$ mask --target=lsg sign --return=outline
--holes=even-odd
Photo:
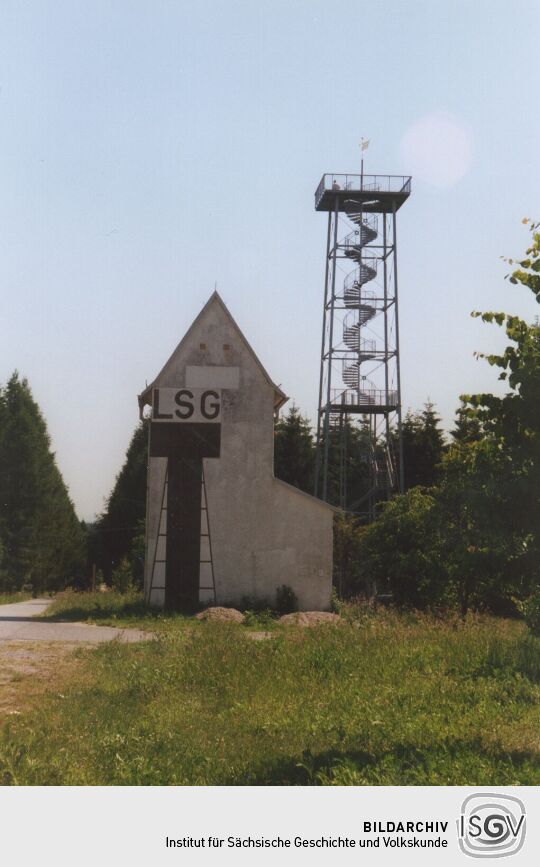
[[[219,423],[221,419],[221,390],[211,389],[164,388],[153,389],[152,414],[152,422],[159,422],[180,423],[184,422],[197,423]]]

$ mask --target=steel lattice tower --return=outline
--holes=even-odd
[[[328,212],[321,361],[317,425],[317,448],[315,482],[315,495],[328,500],[329,450],[331,438],[339,449],[340,506],[347,507],[346,447],[349,416],[362,417],[365,423],[366,441],[366,462],[369,467],[369,484],[364,496],[348,507],[372,519],[375,515],[377,502],[403,489],[403,462],[401,428],[401,394],[399,344],[397,246],[396,213],[410,195],[411,177],[367,174],[324,174],[315,194],[315,210]],[[390,444],[397,440],[399,455],[394,454]],[[390,436],[394,426],[398,437]]]

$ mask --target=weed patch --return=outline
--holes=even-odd
[[[25,601],[32,598],[32,593],[23,591],[10,593],[8,592],[0,592],[0,605],[9,604],[14,604],[20,602]]]

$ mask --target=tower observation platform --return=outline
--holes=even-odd
[[[315,210],[320,211],[334,211],[338,202],[340,211],[346,212],[351,205],[359,205],[364,213],[393,213],[394,209],[398,210],[410,195],[411,187],[411,176],[332,174],[323,175],[315,194]]]
[[[324,173],[315,193],[315,210],[328,213],[320,379],[317,424],[317,445],[315,494],[325,500],[333,499],[328,488],[330,443],[339,450],[339,505],[371,519],[375,517],[378,502],[403,489],[403,461],[401,431],[401,383],[400,379],[396,213],[410,196],[411,176],[361,174]],[[369,480],[365,494],[351,502],[347,492],[347,444],[349,416],[361,418]]]

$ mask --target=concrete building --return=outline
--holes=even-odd
[[[274,418],[288,398],[270,378],[216,291],[202,310],[155,380],[138,396],[141,416],[146,405],[152,407],[148,477],[145,583],[146,598],[152,605],[191,609],[200,603],[238,605],[246,599],[275,603],[277,588],[285,584],[294,590],[302,610],[324,610],[329,608],[332,582],[333,507],[273,477]]]

